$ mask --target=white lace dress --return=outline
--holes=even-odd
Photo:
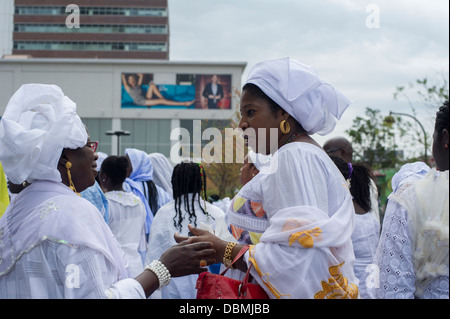
[[[418,181],[406,183],[396,192],[390,195],[388,205],[386,209],[380,240],[374,259],[374,263],[379,271],[379,279],[368,291],[370,298],[387,299],[410,299],[414,298],[433,299],[449,299],[449,264],[448,247],[449,243],[448,200],[449,196],[448,171],[441,173],[437,172],[433,169],[426,177]]]

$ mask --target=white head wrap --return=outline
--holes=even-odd
[[[9,179],[15,184],[19,184],[25,181],[32,182],[36,180],[48,180],[60,182],[61,178],[57,165],[64,148],[76,149],[85,145],[88,138],[86,128],[76,113],[76,104],[63,94],[62,90],[57,85],[27,84],[20,87],[10,99],[0,123],[0,160]]]
[[[331,132],[334,128],[336,124],[336,119],[340,119],[343,113],[352,102],[339,91],[319,77],[317,73],[309,66],[288,58],[274,60],[266,61],[256,64],[250,72],[246,83],[252,83],[256,85],[268,96],[301,124],[308,134],[312,134],[317,133],[321,135],[325,135]]]
[[[173,171],[173,167],[170,162],[163,154],[159,153],[150,153],[149,156],[152,162],[154,170],[153,171],[153,180],[155,184],[159,186],[172,196],[173,192],[171,180]]]

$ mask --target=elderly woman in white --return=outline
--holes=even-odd
[[[354,224],[354,210],[350,194],[342,175],[325,152],[310,136],[315,133],[326,134],[332,131],[336,122],[350,103],[346,97],[318,76],[312,68],[292,59],[285,58],[258,63],[249,73],[249,78],[243,88],[240,104],[241,118],[239,126],[252,149],[258,153],[268,154],[272,150],[273,155],[268,163],[244,186],[234,198],[227,216],[232,232],[238,243],[226,242],[198,229],[191,228],[196,237],[191,237],[190,241],[201,240],[211,240],[217,252],[216,259],[223,259],[226,265],[235,258],[244,246],[249,245],[249,249],[235,265],[238,270],[245,270],[252,263],[251,274],[271,298],[358,298],[357,280],[353,270],[354,257],[351,240]]]
[[[153,261],[143,272],[134,278],[130,278],[123,252],[96,208],[77,194],[93,184],[96,173],[96,142],[90,142],[85,127],[76,113],[76,106],[56,85],[27,84],[20,87],[10,100],[0,123],[0,159],[9,178],[14,184],[32,183],[18,194],[0,220],[0,298],[146,298],[158,288],[168,284],[171,276],[178,276],[205,271],[199,265],[214,263],[214,252],[206,242],[194,247],[185,242],[171,248],[157,260]]]

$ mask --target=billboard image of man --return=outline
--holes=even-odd
[[[211,82],[205,85],[202,95],[207,101],[207,105],[208,109],[216,109],[220,108],[218,105],[218,103],[224,96],[223,88],[221,84],[218,83],[218,78],[217,74],[213,74],[211,78]]]

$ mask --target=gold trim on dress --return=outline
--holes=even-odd
[[[331,276],[327,282],[321,280],[322,291],[317,292],[314,296],[315,299],[358,299],[358,287],[354,284],[348,284],[348,279],[342,275],[342,273],[340,269],[345,262],[342,262],[341,264],[334,266],[329,267],[329,272]]]

